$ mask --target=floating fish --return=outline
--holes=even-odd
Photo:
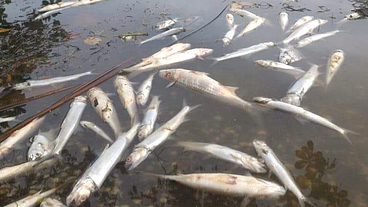
[[[147,103],[151,89],[152,89],[152,84],[153,78],[156,73],[157,72],[153,73],[145,80],[142,83],[139,87],[136,97],[136,101],[138,105],[143,106]]]
[[[140,140],[144,139],[145,138],[152,133],[158,114],[158,112],[161,101],[158,96],[154,96],[151,101],[150,105],[148,107],[140,127],[139,129],[138,136]]]
[[[289,19],[288,16],[289,16],[288,13],[284,12],[280,12],[278,16],[279,18],[280,25],[283,31],[286,29]]]
[[[47,132],[41,132],[41,131],[34,137],[31,145],[28,151],[28,161],[31,161],[38,160],[47,155],[52,153],[53,150],[56,144],[55,141],[56,136],[57,138],[57,130],[59,129],[52,129]]]
[[[141,45],[148,42],[152,41],[166,38],[166,37],[175,35],[179,34],[183,32],[185,32],[185,28],[181,27],[177,28],[173,28],[164,32],[154,36],[145,40],[140,42],[139,44]]]
[[[289,33],[293,31],[302,25],[314,19],[314,17],[312,16],[305,16],[301,18],[296,21],[290,28],[286,33]]]
[[[238,26],[239,25],[234,25],[233,28],[230,29],[221,40],[224,46],[226,46],[230,44],[234,37],[236,32],[236,30]]]
[[[38,10],[38,12],[45,12],[53,10],[55,10],[63,8],[68,7],[78,2],[76,1],[72,1],[68,2],[59,2],[54,4],[50,4]]]
[[[332,79],[340,68],[344,61],[345,57],[344,52],[341,50],[335,50],[330,56],[327,64],[326,71],[326,89]]]
[[[291,75],[295,78],[297,79],[304,75],[305,73],[306,72],[302,70],[293,66],[292,66],[282,63],[269,60],[255,60],[254,63],[265,68],[268,68],[272,70],[285,73]]]
[[[249,47],[240,49],[236,51],[214,59],[217,63],[218,62],[226,60],[243,56],[248,56],[255,53],[268,49],[276,45],[272,42],[264,42],[266,43],[262,43]]]
[[[96,133],[97,134],[110,143],[113,143],[114,141],[110,136],[105,133],[102,129],[93,123],[88,121],[82,121],[81,120],[80,125],[87,129],[89,129]]]
[[[178,21],[179,19],[178,18],[170,19],[172,18],[165,20],[157,23],[155,26],[156,29],[159,30],[164,30],[171,29],[173,25],[175,25]]]
[[[287,44],[296,39],[298,39],[303,36],[307,34],[312,34],[313,30],[318,27],[328,22],[327,20],[319,19],[315,19],[317,20],[312,20],[304,24],[296,29],[285,39],[283,41],[284,44]]]
[[[301,40],[297,43],[297,47],[300,48],[310,44],[313,42],[317,41],[324,38],[332,36],[338,33],[339,32],[341,31],[338,30],[334,30],[336,31],[333,31],[321,34],[317,34],[303,39]]]
[[[236,8],[231,8],[228,10],[239,15],[243,17],[244,16],[245,16],[252,19],[256,19],[261,18],[261,17],[255,14],[244,9]]]
[[[244,27],[242,31],[238,34],[236,38],[239,38],[250,32],[254,30],[263,24],[266,20],[265,18],[257,18],[253,20]]]
[[[228,15],[227,13],[225,17],[226,19],[229,30],[230,29],[234,27],[234,16],[232,14],[228,13]]]
[[[303,57],[301,53],[290,45],[288,45],[284,48],[278,48],[280,49],[279,60],[280,62],[288,65],[294,62],[296,62],[302,59]]]

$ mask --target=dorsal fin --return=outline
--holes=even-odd
[[[235,93],[238,88],[239,87],[225,86],[225,88],[227,88],[232,94],[236,95],[236,93]]]

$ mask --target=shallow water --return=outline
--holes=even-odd
[[[158,123],[166,122],[181,109],[184,98],[189,105],[203,105],[189,114],[190,120],[178,128],[175,139],[214,143],[237,149],[256,156],[251,143],[255,139],[262,139],[266,141],[297,179],[306,196],[319,206],[368,206],[368,181],[367,122],[367,89],[366,56],[368,45],[367,20],[355,20],[341,25],[342,32],[332,37],[311,44],[299,50],[306,58],[292,65],[308,70],[310,62],[321,66],[319,71],[324,74],[328,56],[336,49],[342,49],[346,55],[344,64],[332,81],[327,91],[322,87],[312,87],[303,100],[302,106],[331,120],[339,126],[358,132],[361,136],[351,136],[354,145],[350,146],[338,133],[310,123],[303,125],[289,115],[271,111],[263,114],[263,124],[259,127],[246,113],[176,86],[166,89],[168,82],[156,76],[151,94],[160,95],[162,100]],[[154,53],[171,42],[170,38],[148,43],[139,47],[136,43],[122,40],[115,36],[129,32],[148,32],[150,37],[155,34],[154,24],[163,19],[162,14],[168,14],[173,17],[201,16],[201,19],[188,27],[188,33],[213,18],[229,1],[133,1],[108,0],[97,4],[68,9],[41,21],[31,20],[37,15],[33,12],[42,6],[39,1],[4,1],[0,3],[0,19],[2,28],[13,28],[10,32],[0,33],[1,47],[1,74],[2,85],[18,83],[25,80],[68,75],[91,70],[98,74],[134,55],[136,61]],[[160,181],[152,177],[134,172],[148,172],[162,174],[209,172],[243,174],[244,170],[231,164],[193,152],[184,152],[170,141],[158,149],[144,162],[132,172],[127,173],[122,162],[113,170],[101,189],[80,206],[240,206],[241,199],[193,190],[173,182]],[[277,13],[286,10],[289,14],[289,26],[302,16],[309,15],[330,21],[315,32],[321,33],[337,29],[336,23],[356,5],[362,4],[354,1],[335,1],[311,2],[305,1],[288,3],[273,0],[248,10],[270,20],[270,25],[265,25],[237,40],[227,47],[223,47],[220,40],[227,30],[225,13],[203,30],[187,38],[183,42],[190,43],[192,48],[205,47],[214,49],[213,58],[241,48],[268,41],[277,42],[285,38],[277,19]],[[207,72],[213,78],[226,85],[239,87],[238,96],[250,101],[257,96],[282,98],[294,79],[288,75],[267,70],[253,64],[254,59],[277,59],[279,51],[276,47],[247,58],[238,58],[221,62],[213,66],[211,60],[198,60],[178,66],[184,68]],[[16,201],[41,189],[48,189],[62,183],[66,177],[79,177],[96,157],[100,154],[107,143],[88,130],[80,130],[72,137],[63,152],[65,163],[43,171],[17,178],[9,182],[0,184],[0,206]],[[48,106],[61,97],[65,93],[38,100],[0,115],[19,115],[19,120],[23,120]],[[22,92],[11,92],[1,96],[1,103],[13,102],[50,90],[53,86]],[[299,206],[291,192],[277,201],[257,200],[247,206]],[[59,126],[68,109],[68,103],[47,116],[47,124],[41,127],[42,132]],[[24,146],[12,153],[0,162],[0,167],[9,166],[25,161],[28,148]],[[92,121],[112,135],[112,131],[101,120],[89,105],[81,119]],[[111,97],[118,111],[124,129],[129,130],[130,121],[117,95]],[[102,44],[95,46],[88,46],[82,41],[89,36],[102,38]],[[241,28],[251,20],[235,15],[235,22]],[[107,92],[115,92],[111,79],[100,86]],[[71,190],[70,187],[57,194],[64,200]],[[147,77],[147,72],[131,80],[139,83]],[[82,83],[92,78],[87,76],[72,83]],[[17,123],[1,124],[3,130]],[[323,74],[318,79],[325,80]]]

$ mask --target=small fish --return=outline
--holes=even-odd
[[[324,38],[332,36],[338,33],[339,32],[341,31],[338,30],[334,30],[336,31],[333,31],[321,34],[317,34],[303,39],[301,40],[297,43],[297,47],[300,48],[310,44],[313,42],[317,41]]]
[[[295,78],[297,79],[304,75],[305,73],[306,72],[302,70],[293,66],[292,66],[282,63],[269,60],[255,60],[254,63],[265,68],[268,68],[272,70],[285,73],[291,75]]]
[[[110,173],[121,160],[121,158],[134,138],[137,132],[140,123],[136,123],[128,132],[122,133],[110,147],[106,148],[98,158],[85,172],[74,186],[72,191],[67,198],[66,203],[69,207],[71,203],[75,202],[76,205],[79,205],[88,199],[91,194],[101,188],[104,182]]]
[[[126,160],[125,167],[126,169],[131,170],[135,168],[146,159],[151,152],[153,152],[156,147],[164,143],[168,139],[170,135],[174,133],[180,125],[186,121],[186,116],[189,112],[198,107],[198,106],[191,107],[184,104],[182,110],[166,123],[156,130],[145,139],[134,147],[132,152]]]
[[[0,143],[0,158],[2,158],[12,151],[13,150],[24,141],[29,138],[30,138],[32,134],[34,134],[37,130],[43,123],[46,117],[43,117],[35,119],[24,127],[14,132],[4,141]]]
[[[31,161],[38,160],[47,155],[52,153],[53,150],[56,144],[55,139],[57,135],[57,130],[59,129],[52,129],[47,132],[41,132],[41,131],[34,137],[31,145],[28,151],[28,161]]]
[[[234,25],[233,28],[230,29],[221,40],[222,40],[223,45],[226,46],[230,44],[234,37],[236,32],[236,30],[238,26],[239,25]]]
[[[290,28],[286,33],[289,33],[293,31],[302,25],[314,19],[314,17],[312,16],[305,16],[301,18],[296,21]]]
[[[284,48],[278,48],[280,49],[279,60],[280,62],[288,65],[294,62],[296,62],[302,59],[303,57],[301,53],[296,49],[291,46],[292,45],[288,45]]]
[[[68,2],[59,2],[54,4],[50,4],[38,10],[38,12],[45,12],[53,10],[61,9],[62,8],[69,7],[74,4],[78,2],[75,1],[72,1]]]
[[[328,22],[328,20],[318,19],[314,20],[312,20],[306,23],[299,27],[293,32],[285,39],[283,41],[284,44],[287,44],[296,39],[298,39],[303,36],[307,34],[312,34],[313,30],[318,27]]]
[[[169,87],[175,84],[177,84],[192,91],[199,93],[218,101],[241,109],[246,111],[250,111],[253,107],[252,104],[238,97],[235,92],[238,88],[237,87],[223,86],[217,81],[209,77],[207,73],[197,71],[182,69],[169,69],[159,71],[159,76],[171,82],[168,86]]]
[[[15,115],[14,117],[0,117],[0,123],[8,122],[13,121],[17,120],[16,119]]]
[[[349,133],[354,134],[358,134],[356,133],[351,131],[340,127],[334,124],[328,120],[318,115],[308,111],[300,107],[290,104],[268,98],[260,97],[255,97],[253,100],[261,106],[272,109],[277,110],[284,112],[289,113],[293,115],[297,118],[303,120],[309,121],[320,125],[338,132],[351,144],[352,144],[351,139],[347,136]]]
[[[97,134],[110,143],[113,143],[114,141],[110,136],[105,133],[102,129],[93,123],[88,121],[82,121],[81,120],[80,125],[87,129],[89,129],[96,133]]]
[[[62,202],[56,199],[51,198],[48,198],[44,199],[40,205],[40,207],[66,207]]]
[[[90,71],[89,72],[81,73],[68,76],[58,77],[48,79],[40,80],[29,80],[25,82],[16,84],[13,88],[15,90],[21,90],[35,87],[39,87],[43,86],[52,85],[69,81],[78,79],[81,77],[89,75],[93,75],[95,74]]]
[[[261,18],[262,19],[261,17],[244,9],[236,8],[230,8],[229,10],[232,12],[237,14],[243,17],[244,16],[245,16],[252,19],[257,19]]]
[[[145,80],[142,83],[139,87],[136,98],[136,101],[138,105],[143,106],[147,103],[152,86],[152,84],[153,78],[156,73],[157,72],[153,73]]]
[[[101,119],[110,126],[114,133],[115,137],[115,138],[119,136],[122,131],[120,122],[118,117],[117,112],[111,100],[107,95],[101,88],[95,87],[91,89],[90,89],[87,94],[90,102],[92,106]]]
[[[13,203],[9,204],[3,207],[34,207],[38,206],[40,201],[45,198],[52,195],[53,194],[60,188],[57,187],[50,190],[42,192],[43,191],[40,191],[30,196],[28,196],[24,198]]]
[[[276,45],[272,42],[264,42],[266,43],[262,43],[249,47],[240,49],[236,51],[214,59],[217,63],[218,62],[226,60],[243,56],[247,56],[264,50],[268,49]]]
[[[139,129],[138,136],[140,140],[144,139],[145,138],[152,133],[158,114],[158,112],[161,101],[158,96],[154,96],[152,99],[150,104],[147,108],[147,110],[144,117]]]
[[[140,42],[139,44],[141,45],[148,42],[152,41],[166,38],[166,37],[175,35],[179,34],[183,32],[185,32],[185,28],[181,27],[177,28],[173,28],[164,32],[154,36],[145,40]]]
[[[224,160],[241,166],[248,170],[249,170],[256,173],[267,173],[266,166],[256,158],[253,157],[247,154],[227,147],[214,144],[195,142],[178,142],[177,144],[180,146],[184,147],[184,150],[196,151],[201,153],[208,154],[218,159]]]
[[[300,78],[295,82],[287,92],[286,96],[285,97],[280,100],[282,101],[296,106],[300,106],[302,99],[304,95],[310,88],[314,83],[319,75],[318,69],[318,65],[312,65],[312,66],[308,72],[307,72]]]
[[[226,19],[229,30],[230,28],[231,30],[234,26],[234,16],[232,14],[228,13],[228,15],[227,13],[225,17]]]
[[[238,38],[239,38],[250,32],[254,30],[263,24],[266,20],[265,18],[257,18],[253,20],[245,26],[243,30],[235,37]]]
[[[275,154],[272,149],[267,146],[265,142],[257,140],[253,141],[253,142],[257,155],[261,157],[265,162],[271,172],[275,174],[283,184],[285,187],[287,189],[294,193],[294,194],[297,198],[298,199],[301,206],[304,207],[306,202],[307,203],[311,205],[315,206],[311,201],[302,194],[291,174],[282,163]]]
[[[171,29],[173,25],[175,25],[178,21],[180,19],[176,18],[172,19],[170,17],[170,19],[159,22],[155,25],[156,30],[164,30]]]
[[[326,71],[326,80],[325,78],[326,84],[326,89],[332,79],[340,68],[344,61],[345,57],[345,55],[343,51],[341,50],[335,50],[330,56],[327,64]]]
[[[289,19],[288,16],[289,16],[288,13],[284,12],[280,12],[278,16],[279,18],[280,25],[283,31],[285,30],[288,24]]]
[[[53,10],[37,15],[34,20],[40,20],[48,17],[63,10],[72,7],[70,6],[68,7],[66,7],[58,9]]]

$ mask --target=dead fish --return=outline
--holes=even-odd
[[[55,193],[58,189],[58,187],[57,187],[50,190],[43,192],[42,191],[42,190],[30,196],[28,196],[20,200],[13,203],[9,204],[3,207],[35,207],[39,205],[39,201]]]
[[[131,125],[132,127],[135,123],[139,122],[139,119],[137,111],[136,101],[134,90],[131,84],[131,83],[126,76],[118,75],[115,80],[114,83],[115,88],[123,105],[124,109],[126,109],[131,119]]]
[[[59,129],[51,129],[47,132],[43,132],[39,131],[39,133],[34,137],[31,145],[28,151],[28,161],[31,161],[38,160],[47,155],[52,153],[53,150],[56,144],[55,141],[56,136],[57,138],[57,130]]]
[[[250,32],[254,30],[263,24],[266,20],[265,18],[257,18],[253,20],[245,26],[243,30],[235,37],[238,38],[239,38]]]
[[[58,9],[53,10],[40,14],[37,16],[36,16],[34,20],[40,20],[48,17],[52,15],[53,14],[57,13],[63,10],[72,7],[70,6],[68,7],[66,7]]]
[[[95,124],[91,122],[87,121],[80,121],[80,125],[87,129],[89,129],[97,134],[110,143],[113,143],[114,141],[110,136],[105,133],[102,129]]]
[[[101,88],[95,87],[89,90],[87,94],[90,102],[92,106],[101,119],[111,127],[114,133],[115,137],[115,138],[119,136],[122,131],[120,122],[118,117],[117,112],[111,100],[107,95]]]
[[[298,39],[303,36],[307,34],[312,34],[313,30],[318,27],[328,22],[327,20],[319,19],[315,19],[317,20],[312,20],[306,23],[299,27],[293,32],[285,39],[283,41],[284,44],[287,44],[296,39]]]
[[[195,142],[179,142],[176,144],[184,148],[185,151],[194,151],[210,155],[215,158],[236,164],[241,166],[250,171],[257,173],[266,173],[267,170],[264,164],[257,159],[245,153],[227,147],[214,144]]]
[[[239,25],[234,25],[233,28],[230,29],[221,40],[222,40],[223,45],[226,46],[230,44],[234,37],[236,32],[236,30],[238,26]]]
[[[69,2],[59,2],[54,4],[50,4],[38,10],[38,12],[45,12],[49,11],[63,8],[68,7],[78,2],[76,1],[71,1]]]
[[[139,129],[138,136],[140,140],[144,139],[145,138],[150,134],[151,134],[154,128],[155,123],[158,115],[158,112],[161,101],[158,96],[154,96],[151,101],[150,105],[147,107],[146,112],[144,116],[143,120]]]
[[[156,30],[164,30],[171,29],[173,25],[175,25],[178,21],[180,19],[176,18],[170,19],[172,18],[165,20],[157,23],[155,26]]]
[[[269,60],[255,60],[254,63],[265,68],[268,68],[272,70],[285,73],[291,75],[295,78],[297,79],[304,75],[305,73],[306,72],[302,70],[293,66],[292,66],[282,63]]]
[[[284,48],[278,48],[280,49],[279,60],[280,62],[288,65],[294,62],[296,62],[302,59],[303,57],[303,56],[298,50],[294,48],[290,45],[288,45]]]
[[[300,48],[310,44],[313,42],[317,41],[324,38],[332,36],[338,33],[339,32],[341,31],[338,30],[334,30],[336,31],[333,31],[321,34],[317,34],[303,39],[301,40],[297,43],[297,47]]]
[[[230,7],[229,11],[230,11],[243,17],[244,16],[245,16],[252,19],[264,19],[259,16],[255,14],[244,9],[237,8],[231,7]]]
[[[154,36],[145,40],[140,42],[139,44],[141,45],[148,42],[152,41],[166,38],[166,37],[175,35],[179,34],[183,32],[185,32],[185,28],[181,27],[177,28],[173,28],[171,29]]]
[[[288,13],[284,12],[280,12],[278,16],[279,18],[280,25],[283,31],[286,29],[289,19],[288,17]]]
[[[153,78],[156,73],[157,72],[153,73],[145,80],[142,83],[139,87],[136,98],[136,101],[138,105],[143,106],[147,103],[152,86],[152,84]]]
[[[232,14],[228,13],[228,15],[227,13],[225,17],[226,19],[229,30],[230,28],[231,30],[234,26],[234,16]]]
[[[296,21],[295,22],[286,33],[289,33],[293,31],[302,25],[314,19],[314,17],[312,16],[305,16],[301,18]]]
[[[326,89],[332,79],[340,68],[344,61],[345,57],[344,52],[341,50],[335,50],[330,56],[327,64],[326,71]]]
[[[48,198],[44,199],[40,205],[40,207],[66,207],[62,202],[56,199],[51,198]]]
[[[218,62],[226,60],[243,56],[248,56],[255,53],[268,49],[276,45],[272,42],[264,42],[266,43],[262,43],[245,48],[240,49],[236,51],[214,59],[215,62]]]

